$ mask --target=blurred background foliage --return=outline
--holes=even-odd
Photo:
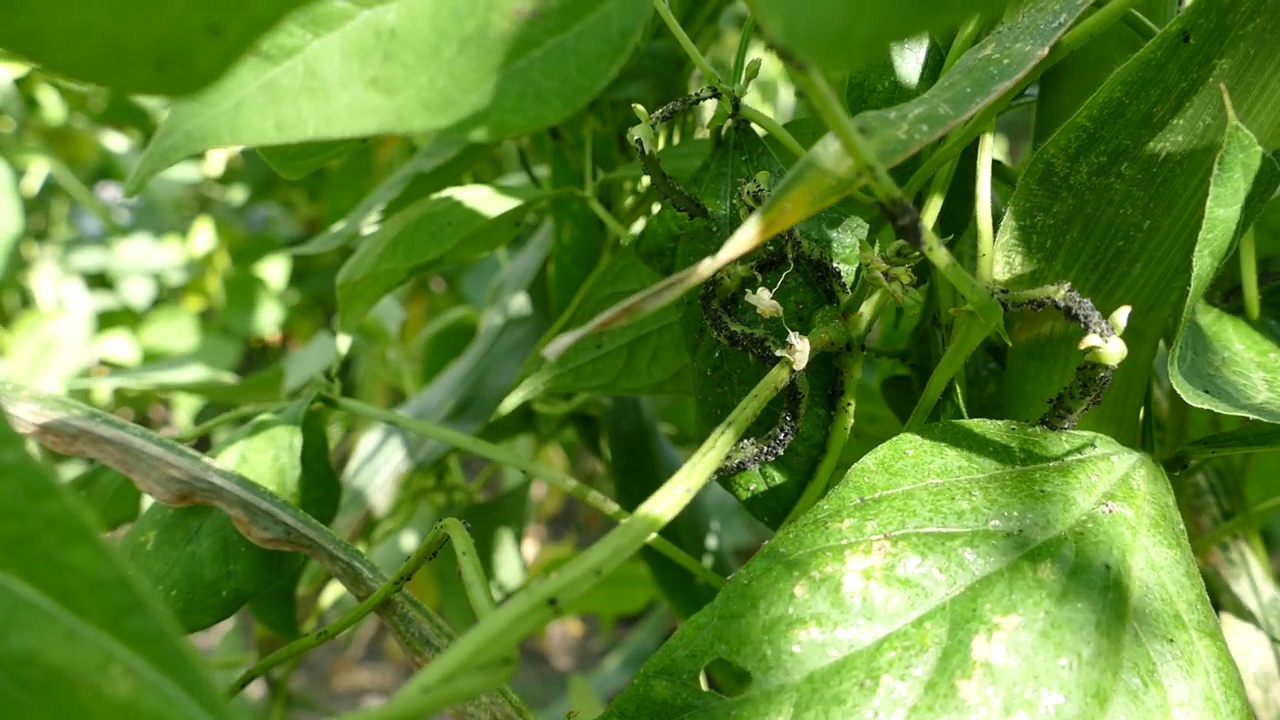
[[[340,381],[347,395],[381,407],[395,407],[500,442],[619,497],[604,460],[618,422],[654,443],[633,454],[654,488],[681,462],[675,443],[695,442],[688,399],[621,400],[626,411],[610,413],[607,398],[565,395],[538,400],[495,422],[488,421],[544,335],[600,259],[598,236],[585,237],[593,257],[549,258],[547,214],[602,228],[579,196],[520,212],[512,241],[481,257],[439,265],[382,299],[350,333],[335,332],[337,274],[351,255],[349,240],[375,232],[382,220],[445,188],[478,181],[532,189],[542,182],[582,185],[569,145],[593,137],[604,176],[623,180],[601,188],[620,201],[641,173],[622,137],[593,136],[573,119],[564,137],[537,136],[490,146],[431,136],[392,136],[252,150],[213,150],[173,165],[129,198],[122,187],[167,109],[167,101],[81,84],[7,56],[0,63],[0,379],[78,398],[206,452],[215,450],[253,416],[280,406],[312,382]],[[334,412],[323,423],[345,486],[334,529],[362,546],[383,568],[393,568],[442,516],[469,520],[497,600],[572,558],[613,523],[552,488],[513,471]],[[513,690],[550,717],[595,706],[623,685],[670,631],[676,616],[659,598],[658,579],[638,557],[574,604],[529,646]],[[276,708],[349,707],[397,688],[411,668],[375,622],[297,672],[300,699],[273,692]],[[658,31],[592,107],[625,125],[637,99],[654,107],[690,89],[684,72],[655,72],[655,67],[683,68],[688,59]],[[95,512],[103,530],[122,534],[151,502],[116,472],[66,457],[53,465]],[[247,610],[194,637],[227,682],[252,654],[284,643]],[[695,534],[712,518],[725,573],[744,560],[767,533],[714,484],[702,497]],[[460,631],[476,620],[460,589],[453,556],[446,553],[416,576],[411,589]],[[298,586],[303,619],[349,606],[350,599],[312,567]],[[770,57],[750,98],[787,118],[795,99],[779,63]],[[718,65],[730,65],[738,38],[725,32],[709,53]],[[705,155],[705,146],[672,168],[686,173]],[[643,484],[630,486],[631,507],[648,496]],[[677,606],[680,616],[695,611],[705,597]],[[692,589],[665,583],[676,599]],[[653,435],[658,412],[665,435]]]

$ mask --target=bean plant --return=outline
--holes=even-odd
[[[138,3],[49,0],[0,12],[0,524],[0,703],[5,717],[678,718],[1239,718],[1280,716],[1280,593],[1275,582],[1280,491],[1280,0],[901,0],[895,3],[761,0],[299,0]],[[374,702],[346,706],[306,677],[374,640],[396,675]],[[538,666],[539,650],[574,627],[592,649],[569,674]]]

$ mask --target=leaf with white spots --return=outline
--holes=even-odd
[[[683,626],[644,667],[605,718],[912,718],[1248,718],[1249,712],[1243,689],[1207,600],[1167,479],[1158,463],[1099,434],[1053,432],[1012,422],[978,420],[937,424],[894,438],[863,458],[818,506],[762,549],[714,601]],[[730,696],[715,691],[715,678],[734,666],[751,681]]]

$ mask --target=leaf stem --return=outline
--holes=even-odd
[[[738,440],[774,396],[789,383],[794,369],[788,359],[774,366],[682,466],[626,520],[554,574],[512,596],[492,614],[458,639],[449,649],[415,675],[383,707],[350,716],[349,720],[383,720],[409,716],[425,695],[444,688],[474,669],[485,667],[556,616],[564,604],[576,599],[621,565],[678,515],[710,480]]]
[[[654,7],[672,34],[693,63],[704,76],[707,82],[716,84],[723,87],[727,87],[723,80],[702,54],[675,18],[666,0],[653,0]]]
[[[758,126],[777,139],[782,146],[798,158],[805,154],[806,150],[783,125],[771,116],[758,109],[744,103],[739,106],[739,115],[750,122]]]
[[[215,428],[224,424],[274,410],[280,407],[285,403],[273,401],[271,402],[255,403],[243,405],[216,416],[186,431],[175,436],[176,440],[184,443],[193,441],[207,434]]]
[[[1255,324],[1259,323],[1261,316],[1261,308],[1257,267],[1257,261],[1256,240],[1253,228],[1251,227],[1240,237],[1238,253],[1240,262],[1242,299],[1246,319],[1251,323]]]
[[[631,234],[611,212],[601,204],[599,200],[593,195],[585,195],[584,198],[588,206],[607,229],[625,244],[629,241]]]
[[[331,624],[307,634],[263,658],[239,676],[228,689],[228,695],[234,697],[255,679],[264,675],[272,669],[297,657],[335,638],[358,623],[407,584],[421,567],[441,550],[448,540],[453,540],[465,590],[478,617],[483,618],[493,611],[495,606],[470,536],[461,522],[453,518],[446,518],[435,525],[417,549],[386,583]]]
[[[994,278],[994,249],[995,241],[992,199],[992,168],[994,144],[994,126],[988,126],[987,130],[979,137],[974,201],[975,205],[976,243],[977,247],[975,272],[979,282],[990,284]]]
[[[566,472],[528,460],[499,446],[444,426],[415,419],[401,413],[376,407],[353,399],[326,394],[321,397],[334,406],[356,415],[379,421],[408,432],[432,439],[496,463],[502,464],[543,479],[564,492],[594,508],[617,522],[624,523],[629,519],[628,513],[612,499],[600,492],[582,483]],[[655,536],[648,541],[651,546],[714,588],[723,587],[725,580],[664,538]]]

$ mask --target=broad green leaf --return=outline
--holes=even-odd
[[[336,291],[341,328],[353,329],[382,297],[432,264],[475,258],[511,240],[523,225],[531,204],[548,196],[544,192],[518,188],[506,188],[488,185],[463,185],[449,188],[417,202],[387,219],[378,231],[364,240],[338,273]]]
[[[1280,168],[1264,151],[1250,131],[1229,114],[1225,139],[1214,166],[1202,223],[1192,259],[1191,283],[1169,356],[1168,367],[1171,384],[1188,404],[1228,414],[1239,415],[1280,423],[1280,374],[1267,372],[1264,368],[1280,368],[1280,327],[1270,329],[1270,333],[1204,302],[1206,292],[1230,255],[1238,237],[1257,212],[1280,183]]]
[[[684,343],[678,311],[671,306],[626,326],[592,335],[552,362],[547,363],[522,381],[504,400],[497,413],[505,415],[526,402],[547,393],[568,392],[592,392],[617,395],[686,394],[692,390],[691,359]],[[628,295],[659,280],[660,276],[639,260],[633,248],[626,248],[595,273],[583,292],[569,325],[583,321]]]
[[[287,498],[322,524],[328,525],[335,518],[341,495],[341,485],[330,458],[330,449],[325,428],[325,412],[313,405],[307,409],[301,423],[302,440],[298,481],[295,497]],[[261,622],[279,635],[292,638],[300,634],[297,604],[297,586],[305,566],[305,558],[300,555],[289,555],[282,563],[281,571],[250,603],[253,614]]]
[[[5,277],[12,252],[25,231],[25,213],[23,201],[17,183],[17,178],[12,168],[4,159],[0,157],[0,280]]]
[[[1228,414],[1239,415],[1275,423],[1280,421],[1280,374],[1272,370],[1280,366],[1280,323],[1264,317],[1262,329],[1254,326],[1244,319],[1201,301],[1191,309],[1170,356],[1170,374],[1174,387],[1189,404]]]
[[[257,151],[266,163],[282,177],[288,180],[298,180],[308,175],[336,158],[346,155],[360,145],[362,141],[345,139],[308,142],[259,148]]]
[[[1198,0],[1122,67],[1036,154],[1020,177],[996,242],[996,281],[1016,289],[1068,280],[1106,315],[1124,303],[1134,307],[1125,338],[1129,351],[1100,407],[1085,417],[1082,427],[1105,430],[1118,437],[1133,437],[1158,341],[1183,302],[1217,146],[1222,142],[1225,114],[1220,84],[1230,92],[1238,118],[1255,133],[1264,149],[1280,145],[1280,85],[1272,81],[1280,62],[1280,4],[1275,0]],[[1011,347],[1003,389],[1007,416],[1027,420],[1040,417],[1052,397],[1067,383],[1079,361],[1080,329],[1045,312],[1010,320]],[[1133,103],[1137,96],[1160,98],[1160,102]]]
[[[421,133],[448,129],[478,141],[493,141],[551,126],[586,105],[616,75],[640,38],[653,8],[649,0],[401,0],[370,4],[320,0],[299,11],[255,45],[252,51],[223,78],[197,95],[176,103],[126,184],[132,194],[158,172],[190,154],[220,146],[262,146],[361,137],[390,133]]]
[[[1011,422],[978,420],[927,425],[918,433],[900,435],[865,456],[821,503],[762,548],[708,607],[684,624],[640,672],[607,714],[607,718],[681,718],[856,717],[879,710],[912,718],[1048,716],[1063,718],[1154,717],[1241,719],[1250,717],[1241,682],[1221,637],[1165,474],[1147,457],[1096,433],[1056,433]],[[713,661],[736,666],[751,675],[750,687],[732,699],[701,688],[698,674]]]
[[[9,717],[40,718],[70,717],[109,720],[120,718],[228,718],[237,716],[215,690],[191,648],[181,638],[179,628],[157,598],[133,578],[119,555],[100,540],[87,512],[26,453],[23,442],[0,417],[0,543],[0,661],[5,680],[0,685],[0,704]]]
[[[289,567],[294,557],[256,545],[238,531],[228,515],[210,506],[175,507],[157,504],[148,509],[127,532],[123,544],[127,557],[154,585],[188,632],[203,629],[234,614]],[[301,423],[309,399],[291,404],[279,412],[260,415],[238,432],[215,458],[218,462],[256,482],[283,499],[297,504],[300,492],[302,437]]]
[[[53,71],[124,93],[179,95],[193,92],[211,83],[248,50],[251,45],[288,13],[307,2],[303,0],[238,0],[215,4],[200,0],[181,0],[156,4],[141,4],[124,0],[45,0],[5,4],[4,23],[0,25],[0,48],[21,54]]]
[[[82,473],[71,480],[68,485],[80,498],[83,503],[94,515],[102,531],[109,532],[126,523],[131,522],[138,517],[140,510],[140,491],[122,474],[106,466],[98,465]]]
[[[945,34],[973,15],[996,15],[1011,0],[910,0],[894,3],[842,0],[811,0],[800,7],[787,0],[747,0],[747,5],[769,39],[799,57],[831,72],[844,72],[869,63],[879,58],[892,41],[900,40],[929,31]]]

